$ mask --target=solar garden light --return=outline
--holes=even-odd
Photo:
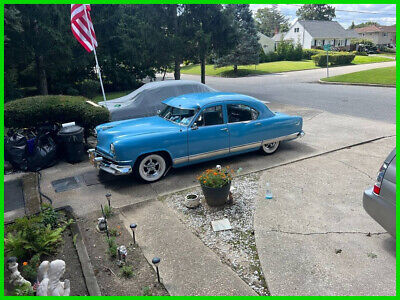
[[[105,195],[106,197],[108,202],[108,206],[111,207],[111,193],[109,192]]]
[[[132,231],[133,243],[134,244],[136,244],[135,239],[135,229],[137,228],[137,224],[133,223],[129,225],[131,226],[130,227]]]
[[[158,265],[160,262],[161,261],[160,258],[156,257],[155,256],[152,260],[152,262],[156,268],[158,283],[160,283],[160,277],[159,272]]]

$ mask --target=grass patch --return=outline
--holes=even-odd
[[[218,68],[214,68],[214,65],[206,65],[206,76],[231,77],[240,77],[252,75],[256,75],[274,73],[286,72],[320,68],[321,67],[316,66],[312,60],[303,60],[301,61],[280,61],[263,63],[256,65],[242,66],[238,66],[238,71],[236,75],[233,71],[233,66],[230,66]],[[362,64],[392,61],[392,59],[378,56],[356,56],[352,63],[356,65]],[[200,75],[200,65],[189,65],[181,68],[181,73],[185,74]]]
[[[377,84],[394,85],[396,84],[396,67],[388,67],[384,68],[380,68],[352,73],[325,78],[321,79],[322,81],[331,82],[357,83]]]
[[[352,63],[357,65],[360,64],[364,64],[373,63],[384,62],[393,61],[393,59],[385,57],[377,56],[356,56]]]
[[[122,97],[128,94],[133,91],[129,90],[131,91],[122,91],[116,92],[106,93],[106,98],[107,100],[111,100],[117,98]],[[100,94],[91,99],[92,101],[97,103],[103,101],[103,96],[104,95]]]

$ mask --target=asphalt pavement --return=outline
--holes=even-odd
[[[273,73],[264,75],[243,77],[239,78],[227,78],[206,76],[206,84],[218,90],[228,92],[236,92],[246,94],[271,103],[288,104],[310,108],[319,109],[337,114],[342,114],[376,120],[395,124],[396,120],[396,88],[379,87],[332,85],[325,85],[318,83],[318,79],[326,77],[326,69],[314,69],[309,70],[279,73]],[[330,76],[334,76],[354,72],[376,68],[396,66],[396,61],[389,62],[347,66],[331,68],[329,70]],[[181,74],[183,79],[200,81],[200,76],[196,75]],[[168,78],[173,78],[172,74],[168,74]]]

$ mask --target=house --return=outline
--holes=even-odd
[[[345,29],[336,21],[327,21],[305,20],[297,20],[291,27],[284,37],[284,40],[290,40],[294,43],[299,42],[303,48],[309,49],[313,48],[322,47],[326,44],[331,44],[332,47],[347,49],[347,51],[350,47],[351,39],[358,38],[358,34],[354,31]]]
[[[354,29],[359,35],[360,38],[364,38],[370,40],[377,45],[387,46],[392,45],[396,45],[396,25],[388,26],[372,25],[366,27],[358,28]]]
[[[271,38],[259,32],[257,34],[258,38],[259,36],[259,41],[258,41],[262,48],[265,54],[270,53],[268,52],[272,52],[275,50],[274,47],[274,40]]]
[[[281,33],[275,33],[275,34],[272,38],[274,42],[274,50],[276,50],[278,43],[283,39],[285,34],[287,33],[285,32]]]

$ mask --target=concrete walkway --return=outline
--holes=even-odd
[[[395,240],[364,211],[362,203],[363,191],[374,184],[376,174],[385,158],[395,146],[396,138],[392,137],[294,163],[264,172],[261,180],[259,199],[257,203],[254,222],[256,242],[262,268],[272,295],[396,295],[396,267]],[[270,183],[274,197],[271,201],[264,199],[266,181]],[[372,236],[366,236],[370,231]]]
[[[149,201],[132,207],[131,209],[122,211],[126,228],[130,231],[129,224],[133,222],[138,224],[136,232],[137,241],[146,258],[150,263],[154,256],[161,257],[161,262],[159,268],[163,284],[172,296],[240,296],[257,295],[236,273],[226,265],[222,263],[217,255],[200,241],[185,225],[181,224],[174,212],[160,201]]]

